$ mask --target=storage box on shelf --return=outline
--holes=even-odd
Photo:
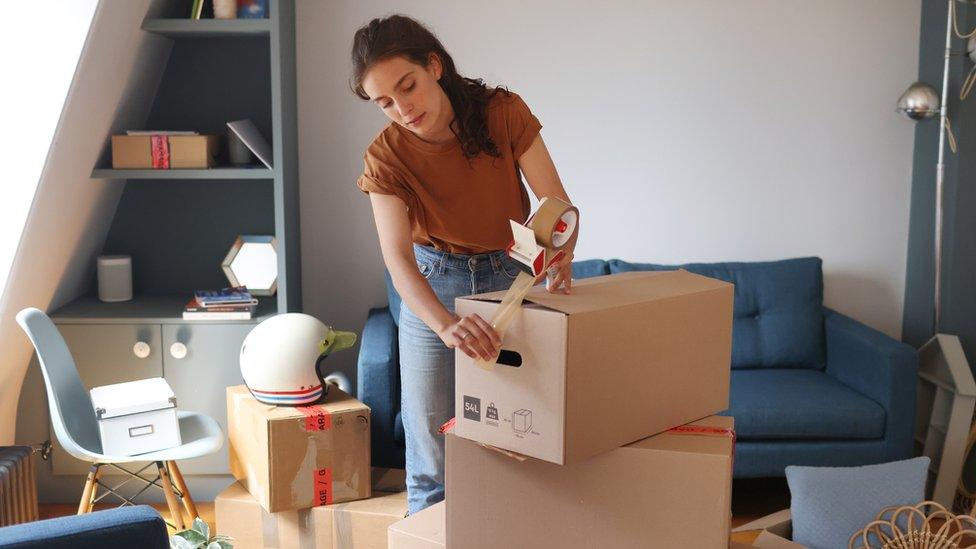
[[[220,149],[220,135],[172,135],[168,136],[132,135],[113,135],[111,139],[112,169],[156,169],[161,160],[165,161],[164,169],[194,168],[210,168],[216,166]],[[154,150],[154,143],[165,139],[166,149],[165,154],[157,154]]]

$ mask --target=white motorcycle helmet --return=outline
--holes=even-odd
[[[351,347],[356,342],[356,333],[336,331],[310,315],[299,313],[287,313],[276,315],[261,322],[246,336],[240,351],[240,364],[242,376],[252,395],[261,402],[274,405],[296,406],[314,403],[324,395],[327,389],[317,368],[318,363],[324,355]]]

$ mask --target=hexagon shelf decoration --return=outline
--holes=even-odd
[[[277,289],[278,260],[275,237],[264,235],[240,235],[235,240],[222,264],[222,269],[232,286],[245,286],[254,296],[270,296],[275,294]]]

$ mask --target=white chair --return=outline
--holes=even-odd
[[[35,308],[27,308],[16,314],[16,320],[27,334],[37,353],[45,382],[51,418],[56,437],[65,451],[74,457],[92,464],[79,505],[78,514],[90,512],[95,502],[110,494],[122,500],[121,505],[134,505],[133,500],[152,485],[163,490],[175,529],[182,530],[186,527],[177,498],[181,501],[191,521],[199,515],[176,462],[180,460],[199,457],[217,452],[223,446],[224,434],[217,422],[207,415],[185,411],[178,411],[178,420],[183,444],[177,447],[133,456],[112,456],[103,454],[97,421],[89,393],[83,385],[67,345],[57,328],[45,313]],[[104,465],[115,468],[130,476],[120,484],[111,487],[99,480]],[[129,499],[115,491],[134,478],[147,484]],[[141,473],[155,463],[159,475],[152,480],[142,477]],[[127,470],[118,464],[150,462],[137,471]],[[101,497],[97,496],[99,486],[106,490]]]

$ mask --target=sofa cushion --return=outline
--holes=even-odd
[[[600,259],[585,260],[575,261],[572,264],[573,279],[580,279],[611,274],[607,261]]]
[[[608,261],[611,272],[672,270],[679,269],[730,282],[735,285],[732,358],[732,368],[799,368],[823,369],[825,364],[825,342],[822,306],[823,298],[822,261],[817,256],[768,262],[694,263],[679,265],[668,265],[633,263],[615,259]]]
[[[742,440],[796,439],[879,439],[884,436],[886,416],[885,411],[880,405],[820,371],[793,369],[765,369],[736,370],[731,373],[730,408],[723,414],[735,416],[737,437]]]
[[[853,467],[821,467],[787,466],[785,472],[791,494],[792,540],[812,549],[842,548],[851,546],[862,547],[863,538],[859,536],[852,545],[848,543],[851,537],[873,521],[880,511],[889,507],[914,506],[925,499],[925,488],[931,458],[925,456],[907,460]],[[907,528],[909,516],[917,529],[920,521],[918,515],[900,514],[896,520],[903,532]],[[871,547],[890,546],[869,533],[867,545]],[[891,544],[904,547],[922,547],[931,545],[921,543]],[[880,530],[887,535],[893,535],[890,526]],[[892,520],[892,512],[886,512],[883,519]]]

